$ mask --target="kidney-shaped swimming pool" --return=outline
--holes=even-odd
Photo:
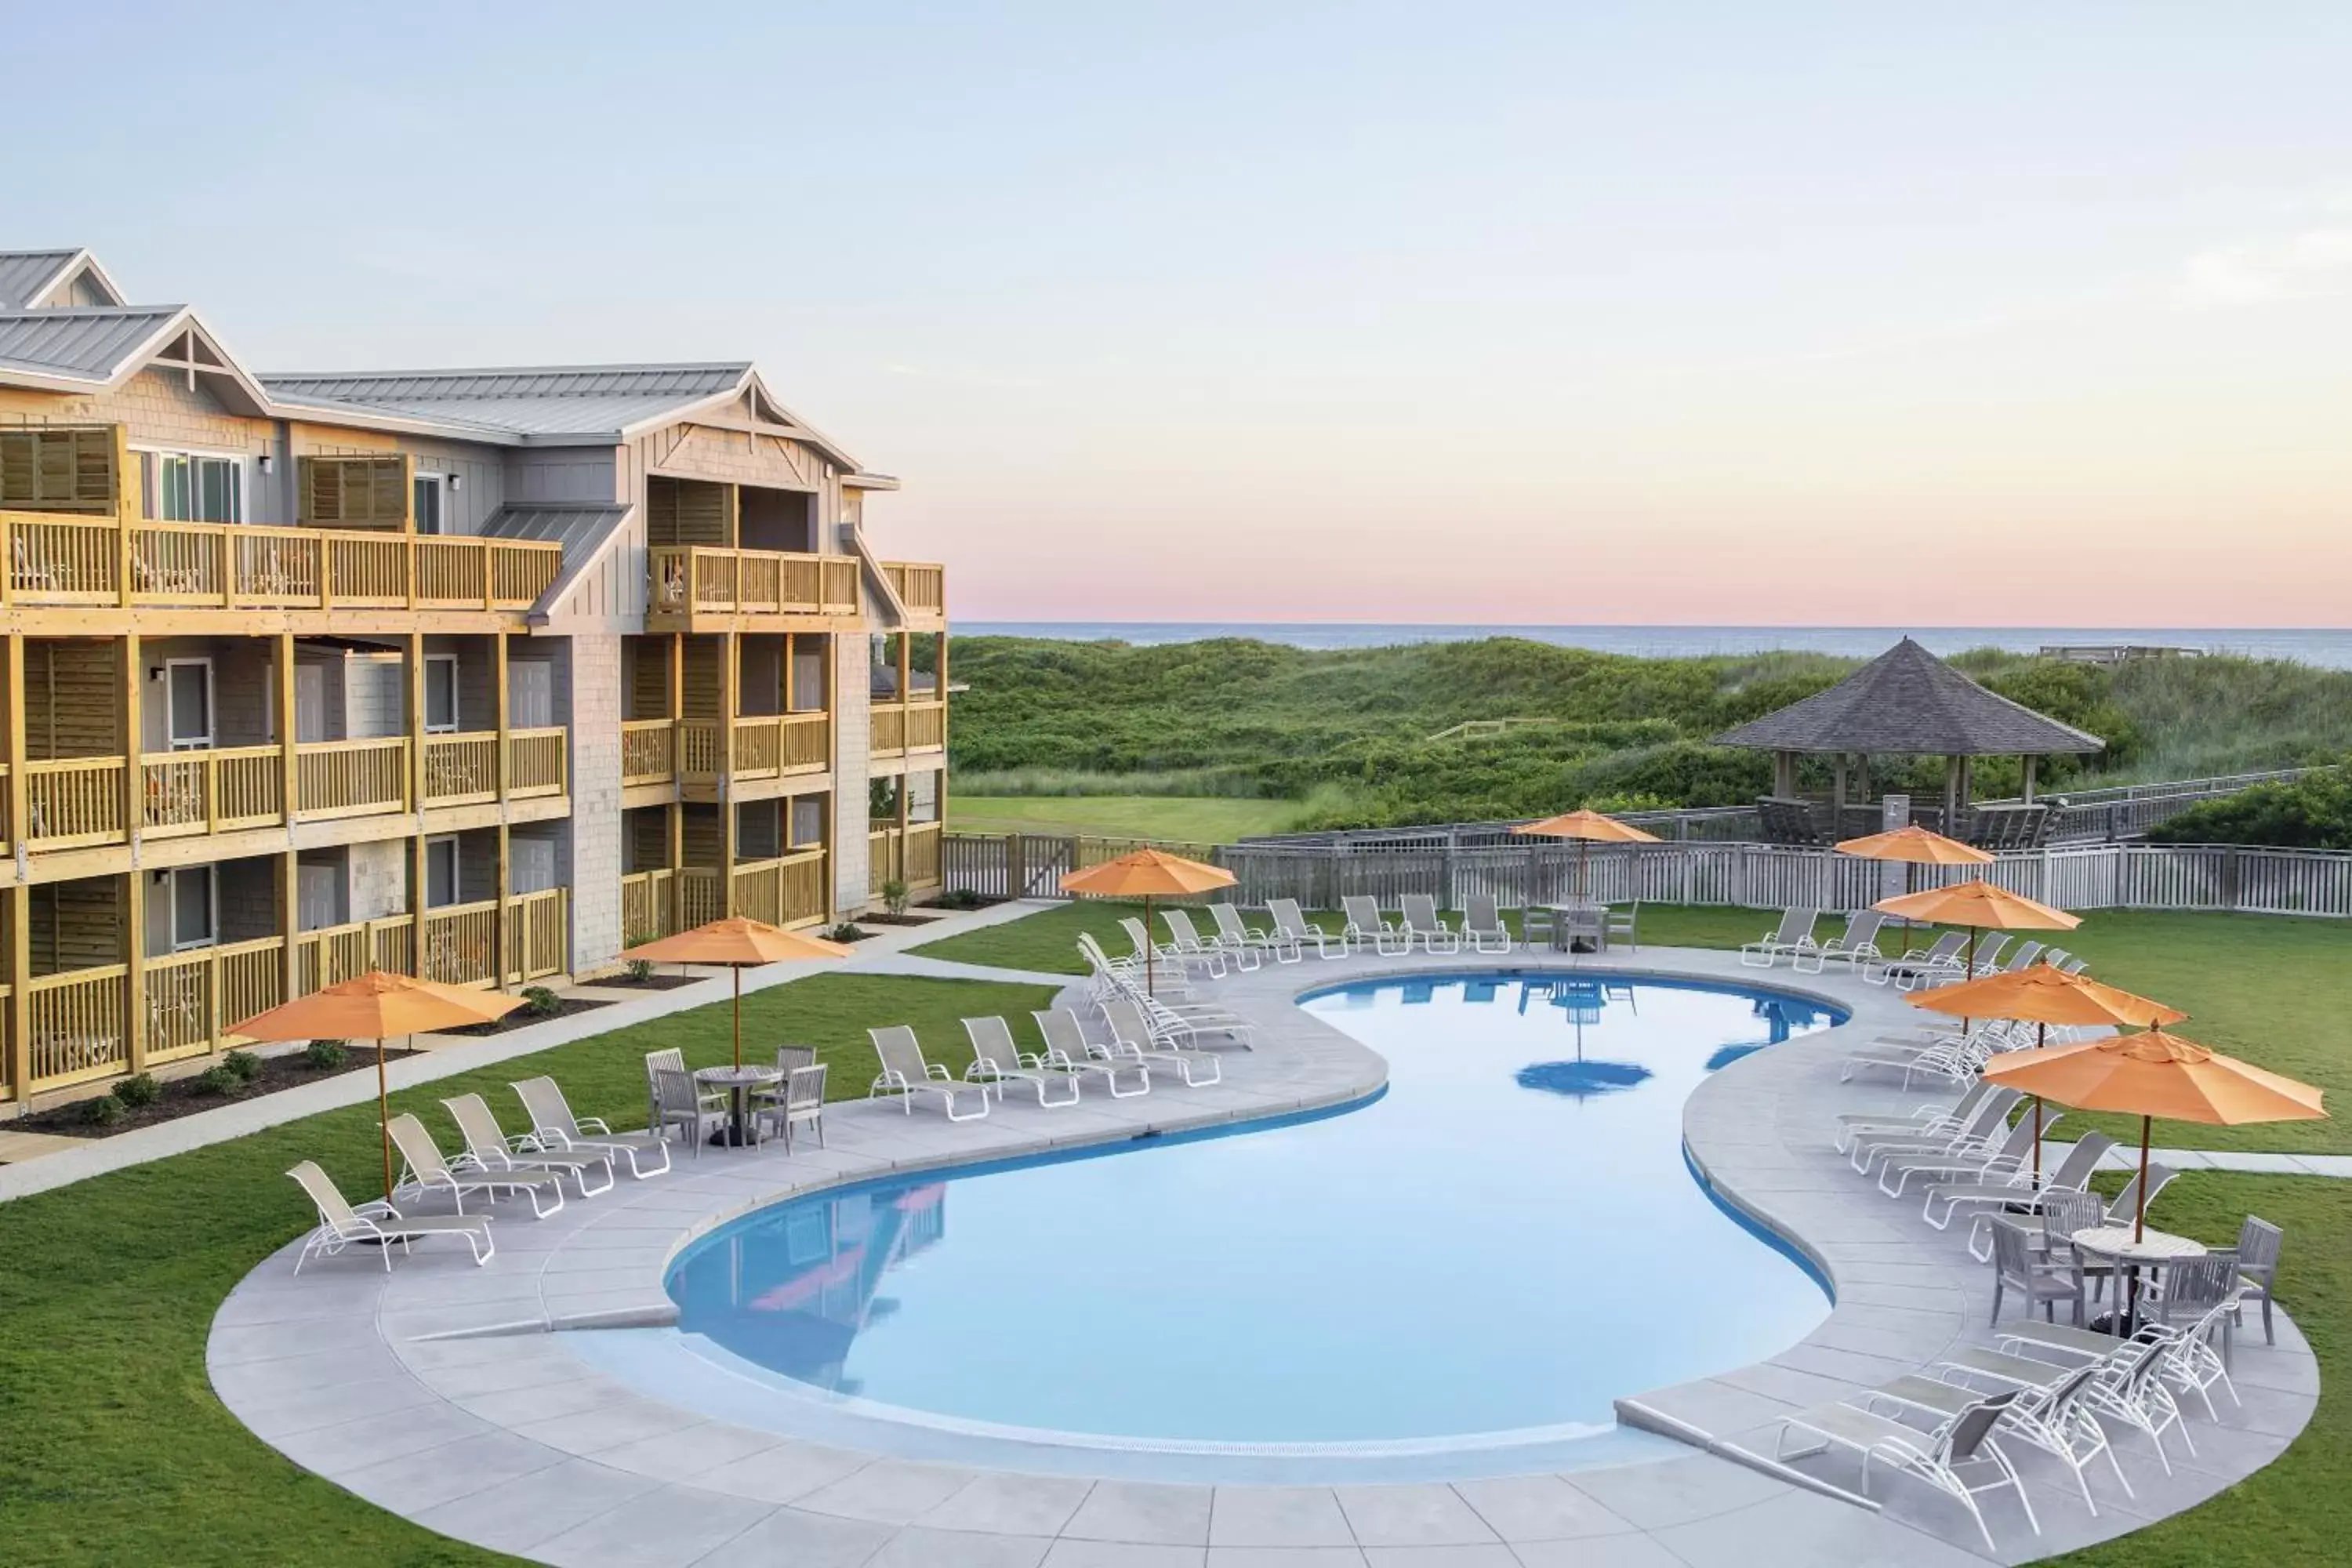
[[[1829,1008],[1783,994],[1645,978],[1502,973],[1348,985],[1306,997],[1302,1006],[1387,1058],[1389,1090],[1357,1108],[1257,1128],[863,1184],[790,1202],[730,1223],[680,1255],[668,1279],[683,1332],[814,1388],[956,1423],[1097,1435],[1131,1446],[1413,1445],[1477,1435],[1611,1429],[1613,1398],[1759,1360],[1803,1337],[1829,1310],[1816,1279],[1711,1201],[1683,1160],[1679,1113],[1693,1087],[1738,1057],[1840,1020]]]

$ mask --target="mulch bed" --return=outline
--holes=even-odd
[[[824,940],[838,942],[854,942],[866,940],[877,934],[853,925],[845,929],[839,927],[826,927],[818,933]]]
[[[261,1058],[260,1072],[238,1092],[230,1095],[210,1094],[198,1087],[194,1076],[159,1081],[161,1098],[145,1107],[127,1108],[121,1121],[104,1126],[87,1121],[83,1100],[68,1103],[8,1122],[9,1130],[95,1138],[109,1137],[305,1083],[357,1071],[373,1072],[375,1064],[374,1042],[350,1042],[344,1066],[329,1069],[313,1068],[300,1052]],[[394,1047],[384,1052],[387,1064],[417,1053]]]
[[[655,992],[667,991],[699,983],[703,977],[687,974],[656,973],[642,980],[634,979],[625,973],[617,976],[602,978],[584,983],[597,987]]]
[[[496,1021],[436,1032],[446,1035],[467,1037],[486,1037],[614,1005],[606,1001],[570,997],[562,999],[552,1014],[533,1012],[527,1006],[518,1008]]]
[[[938,917],[912,915],[896,915],[884,913],[861,915],[859,921],[870,924],[898,927],[918,927],[930,924]]]
[[[982,895],[967,901],[961,901],[951,904],[938,900],[929,900],[920,907],[925,909],[940,910],[942,914],[964,912],[992,907],[1010,900],[1002,898]]]

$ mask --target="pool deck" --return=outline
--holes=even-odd
[[[1290,1004],[1302,990],[1376,974],[1497,966],[1568,971],[1562,958],[1308,958],[1209,984],[1212,994],[1260,1023],[1258,1050],[1225,1052],[1225,1083],[1046,1111],[1011,1095],[983,1121],[950,1124],[933,1109],[851,1102],[828,1109],[828,1149],[710,1152],[536,1222],[512,1203],[497,1209],[498,1258],[480,1269],[454,1244],[423,1246],[387,1274],[361,1248],[292,1274],[292,1247],[265,1261],[222,1305],[207,1352],[213,1385],[234,1414],[295,1462],[444,1534],[547,1563],[1098,1568],[1591,1564],[1594,1568],[1771,1568],[1777,1564],[1956,1564],[1986,1561],[1964,1513],[1901,1479],[1877,1485],[1886,1510],[1875,1513],[1708,1453],[1576,1471],[1400,1484],[1213,1487],[985,1468],[846,1449],[709,1418],[608,1378],[566,1348],[583,1331],[671,1321],[661,1271],[680,1246],[730,1218],[796,1194],[877,1175],[1282,1114],[1361,1099],[1385,1081],[1380,1058]],[[1839,1084],[1837,1063],[1853,1042],[1920,1016],[1889,992],[1846,979],[1744,969],[1727,952],[1652,949],[1613,958],[1607,971],[1768,984],[1852,1007],[1853,1024],[1760,1051],[1715,1074],[1686,1102],[1685,1142],[1718,1192],[1813,1258],[1836,1287],[1837,1305],[1813,1334],[1764,1363],[1634,1398],[1637,1404],[1722,1441],[1768,1455],[1779,1417],[1989,1340],[1990,1269],[1966,1256],[1963,1226],[1937,1233],[1918,1221],[1916,1202],[1880,1198],[1830,1147],[1832,1114],[1917,1103],[1892,1079]],[[2094,1520],[2063,1471],[2018,1447],[2043,1534],[2034,1537],[2011,1500],[1987,1505],[2002,1561],[2021,1562],[2122,1532],[2200,1501],[2275,1458],[2311,1415],[2317,1366],[2284,1313],[2270,1348],[2251,1314],[2231,1368],[2244,1405],[2189,1418],[2195,1459],[2175,1439],[2168,1481],[2137,1434],[2117,1440],[2137,1500],[2095,1472]],[[1807,1471],[1852,1488],[1855,1468],[1822,1461]]]

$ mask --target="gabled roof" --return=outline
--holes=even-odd
[[[662,424],[740,389],[751,370],[748,363],[715,364],[635,365],[289,374],[268,374],[260,378],[273,396],[285,403],[377,411],[528,437],[572,436],[616,438],[648,426]]]
[[[1948,666],[1906,636],[1889,650],[1830,689],[1715,737],[1717,745],[1805,752],[1857,752],[1876,755],[2038,755],[2102,751],[2105,742],[1990,691]]]
[[[39,308],[58,301],[60,291],[79,279],[87,279],[101,303],[121,305],[124,298],[88,249],[69,248],[47,250],[0,251],[0,310],[11,310]]]
[[[169,335],[186,322],[189,313],[184,306],[0,310],[0,366],[33,375],[104,385],[138,366]]]

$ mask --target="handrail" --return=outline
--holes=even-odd
[[[880,562],[881,569],[908,611],[944,614],[944,567],[940,563]]]
[[[409,737],[394,737],[297,744],[297,817],[312,819],[382,814],[409,809]]]
[[[668,783],[677,775],[677,721],[667,718],[625,721],[622,725],[623,779],[624,784],[645,784]]]
[[[782,616],[848,616],[859,613],[857,566],[856,557],[695,545],[660,545],[647,550],[649,613],[688,615],[695,613]]]

